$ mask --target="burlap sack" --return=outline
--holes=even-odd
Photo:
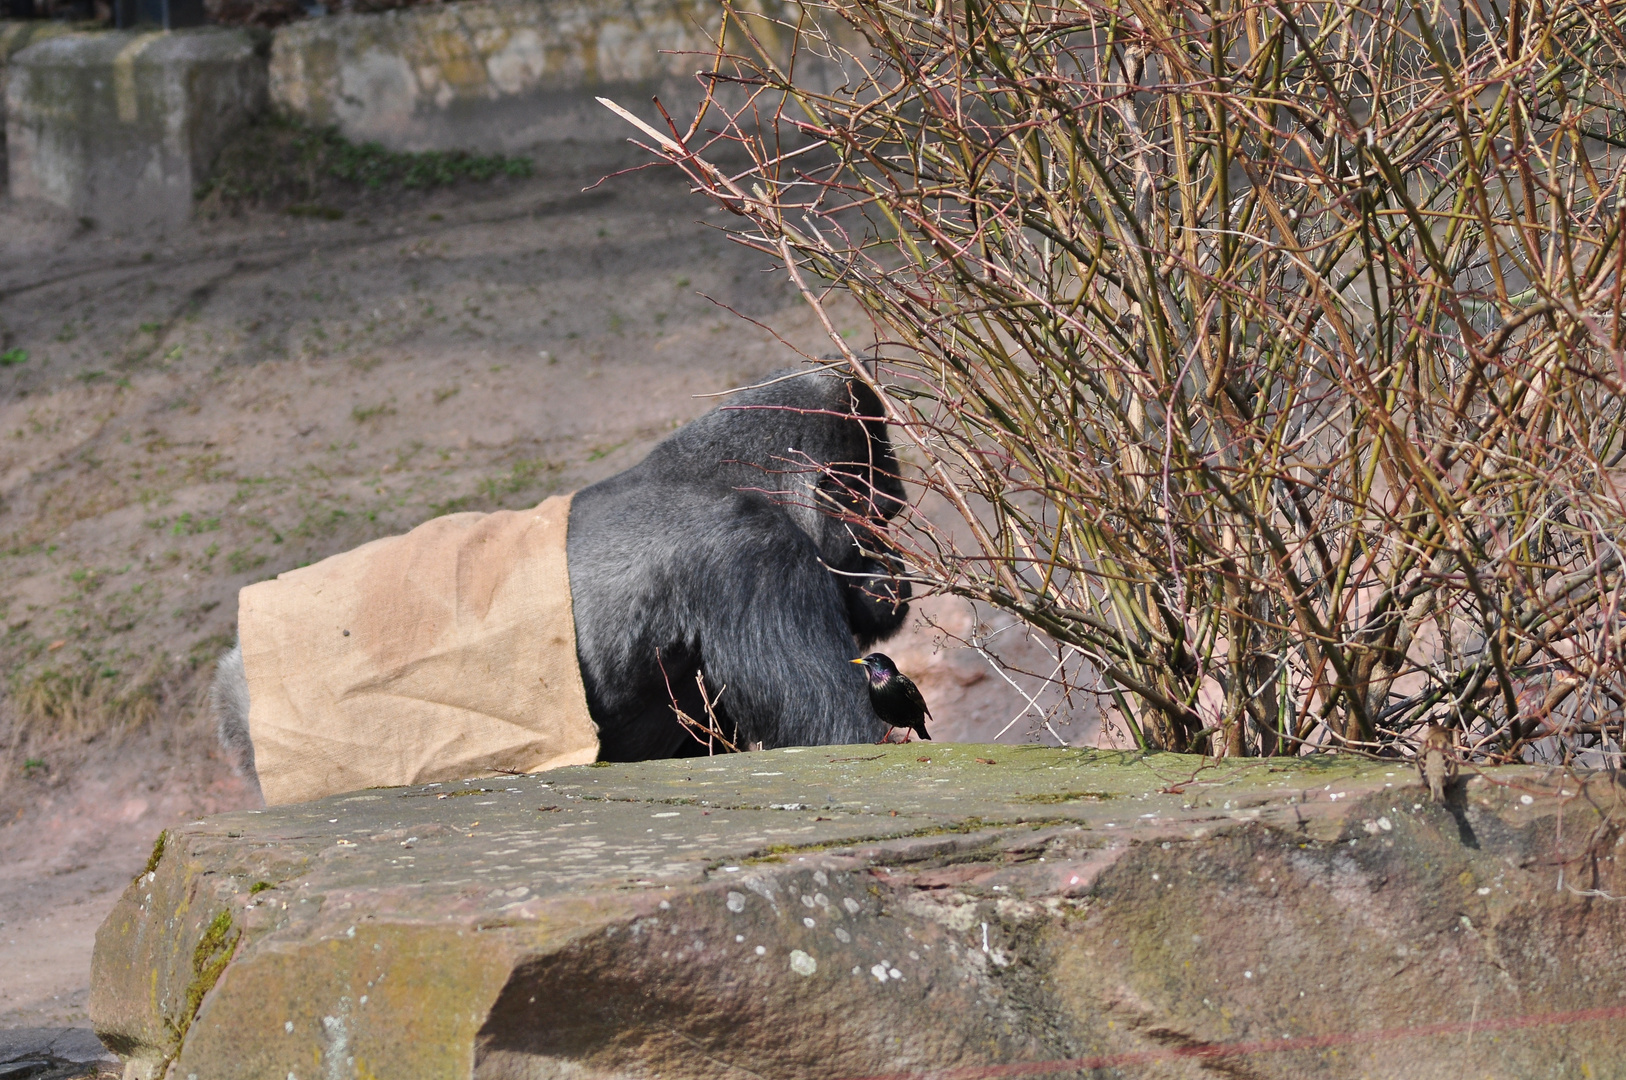
[[[595,760],[599,746],[578,667],[566,556],[570,496],[552,497],[533,510],[456,514],[431,520],[401,536],[385,538],[243,589],[239,597],[239,632],[251,703],[249,726],[261,788],[267,804],[297,802],[364,787],[424,783],[503,772],[531,772]]]

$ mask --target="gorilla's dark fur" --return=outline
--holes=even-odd
[[[675,724],[662,667],[687,714],[702,717],[694,673],[701,669],[739,746],[759,741],[767,747],[873,741],[882,729],[870,706],[864,673],[847,661],[899,627],[907,610],[908,589],[863,552],[878,545],[849,522],[855,514],[881,525],[901,507],[903,493],[877,399],[862,383],[831,374],[787,374],[741,394],[665,439],[637,466],[576,493],[571,510],[568,557],[581,671],[606,760],[638,760],[705,751]]]
[[[742,393],[660,442],[640,464],[576,493],[571,507],[567,551],[579,661],[604,760],[640,760],[706,752],[674,719],[668,685],[690,717],[704,717],[694,675],[701,670],[732,742],[770,747],[874,741],[884,728],[871,710],[864,670],[847,662],[903,624],[909,589],[866,551],[878,548],[872,535],[901,508],[903,493],[878,400],[863,383],[833,374],[785,371]],[[247,730],[248,694],[238,649],[222,658],[212,692],[223,743],[252,775],[254,754]]]

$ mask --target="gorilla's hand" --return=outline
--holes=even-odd
[[[909,582],[896,576],[896,568],[865,558],[856,571],[857,576],[847,577],[844,582],[845,601],[852,633],[861,652],[868,651],[872,644],[890,637],[900,629],[908,613],[908,604],[912,594]]]

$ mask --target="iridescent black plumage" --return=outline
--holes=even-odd
[[[901,727],[913,730],[922,740],[930,740],[925,721],[930,715],[927,705],[917,686],[897,669],[893,661],[883,653],[873,653],[852,663],[865,665],[872,707],[880,720],[889,725],[888,737],[893,729]]]

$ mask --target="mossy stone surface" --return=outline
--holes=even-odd
[[[130,1076],[475,1077],[860,1077],[1051,1060],[1128,1075],[1209,1075],[1212,1062],[1246,1060],[1246,1075],[1546,1076],[1558,1061],[1603,1076],[1626,1065],[1611,1022],[1559,1017],[1626,1003],[1626,922],[1603,896],[1626,893],[1616,869],[1623,791],[1611,781],[1520,767],[1463,778],[1444,807],[1429,803],[1410,766],[1343,759],[1222,762],[1172,755],[917,743],[900,746],[803,748],[351,793],[314,803],[224,815],[170,829],[156,866],[134,882],[98,935],[91,1008],[99,1033],[131,1061]],[[1406,1029],[1495,1020],[1498,1036],[1411,1038]]]

